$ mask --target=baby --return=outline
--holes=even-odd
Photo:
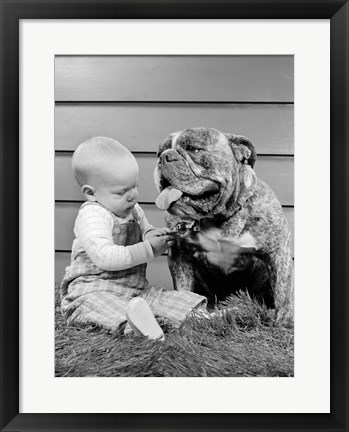
[[[72,247],[71,264],[67,269],[61,286],[62,310],[67,318],[68,322],[93,323],[113,331],[122,330],[127,324],[125,332],[133,330],[137,335],[163,339],[163,332],[155,317],[160,317],[178,327],[193,310],[205,310],[206,298],[188,291],[171,291],[155,286],[149,285],[146,276],[146,263],[165,252],[174,243],[167,228],[156,229],[148,221],[141,207],[137,204],[138,194],[138,179],[139,169],[136,160],[129,150],[113,139],[105,137],[94,137],[82,143],[74,152],[72,163],[75,177],[86,199],[80,208],[75,223],[74,231],[75,237]]]

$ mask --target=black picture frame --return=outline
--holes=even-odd
[[[1,431],[73,431],[77,430],[90,431],[196,431],[224,430],[239,431],[298,431],[303,430],[348,431],[348,296],[348,176],[349,112],[348,108],[349,20],[349,6],[347,0],[264,0],[148,1],[94,0],[68,1],[0,0],[1,28],[1,216],[0,224],[1,240],[0,252],[1,256],[0,276],[1,280],[1,386],[0,425]],[[19,229],[19,85],[19,20],[24,19],[114,19],[132,18],[173,19],[180,18],[217,19],[330,19],[331,53],[331,116],[330,120],[331,132],[331,261],[331,414],[128,414],[19,414],[19,407]],[[314,146],[314,160],[308,162],[311,169],[316,170],[316,142]]]

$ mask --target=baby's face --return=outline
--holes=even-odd
[[[107,163],[96,177],[96,181],[94,185],[95,192],[94,195],[97,201],[108,209],[117,216],[124,218],[130,214],[138,200],[138,176],[139,170],[136,160],[129,158],[129,159],[121,161]]]

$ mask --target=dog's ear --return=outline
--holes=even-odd
[[[181,132],[179,131],[177,132],[171,133],[164,141],[159,147],[157,154],[157,158],[158,157],[166,150],[171,148],[172,146],[172,141],[175,135]]]
[[[245,163],[249,165],[253,168],[255,164],[257,158],[257,154],[255,150],[254,144],[247,138],[243,136],[239,135],[231,134],[225,134],[229,140],[231,144],[235,144],[240,155],[240,159],[242,163]]]

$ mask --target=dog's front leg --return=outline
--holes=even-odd
[[[270,265],[272,273],[273,288],[276,311],[276,317],[277,321],[285,320],[289,321],[289,320],[293,321],[294,317],[294,298],[293,263],[291,252],[289,248],[286,249],[288,250],[276,251],[270,256]]]
[[[172,277],[175,290],[181,291],[185,290],[190,291],[194,291],[194,276],[193,267],[187,254],[185,257],[182,249],[177,242],[170,248],[168,257],[168,261],[170,270]]]

